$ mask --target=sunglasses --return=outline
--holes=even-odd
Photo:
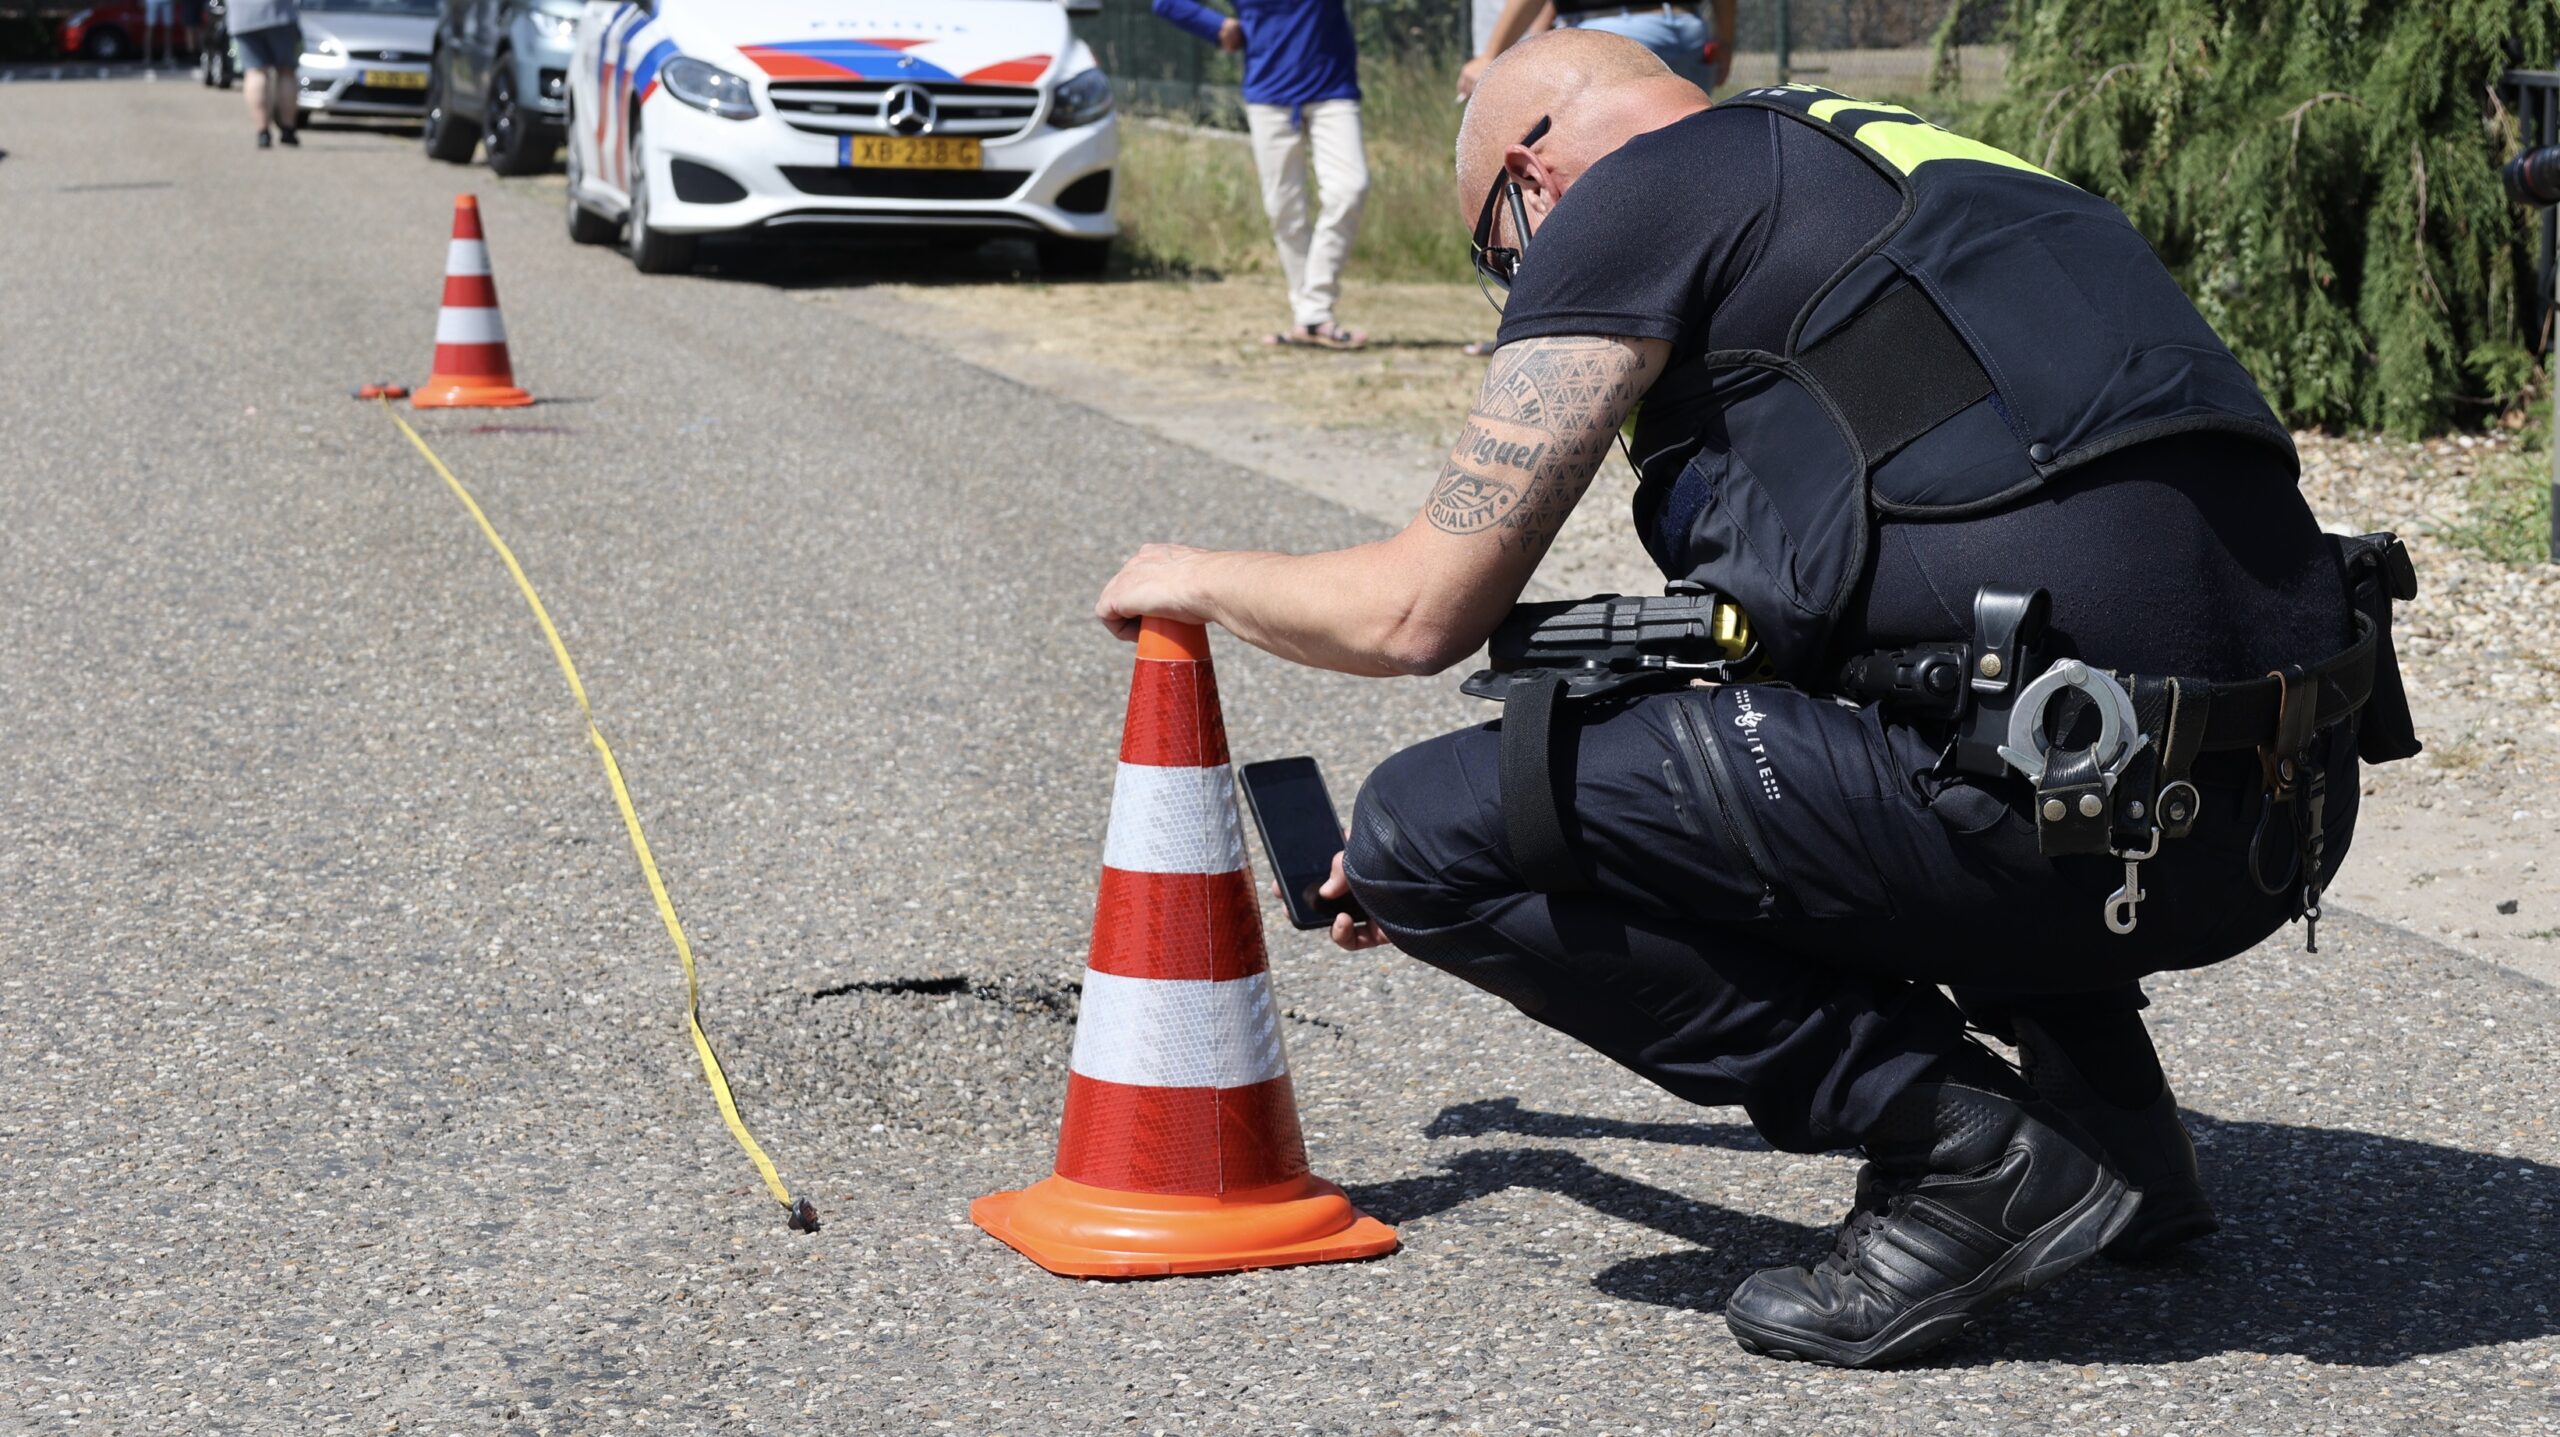
[[[1520,186],[1505,166],[1498,173],[1484,200],[1470,240],[1475,270],[1486,280],[1508,292],[1516,275],[1529,231],[1528,219]],[[1506,200],[1517,242],[1513,247],[1493,244],[1499,210]],[[1517,142],[1522,148],[1533,146],[1550,131],[1552,117],[1543,117]]]

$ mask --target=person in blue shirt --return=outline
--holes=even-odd
[[[1244,55],[1242,92],[1255,163],[1293,309],[1291,328],[1265,337],[1268,344],[1357,350],[1368,336],[1340,325],[1336,318],[1341,273],[1355,239],[1369,183],[1361,130],[1356,46],[1344,0],[1232,0],[1237,12],[1233,17],[1192,0],[1151,0],[1154,14],[1214,45]],[[1315,181],[1315,213],[1310,217],[1309,169]]]

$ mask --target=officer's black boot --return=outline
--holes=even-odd
[[[1956,1080],[1925,1081],[1896,1098],[1864,1143],[1870,1160],[1859,1175],[1856,1204],[1838,1231],[1832,1253],[1811,1267],[1765,1269],[1740,1285],[1726,1307],[1727,1324],[1745,1351],[1864,1369],[1906,1358],[1958,1333],[2000,1300],[2041,1285],[2097,1253],[2134,1214],[2140,1199],[2049,1106],[2024,1096],[2012,1075],[2001,1093]]]
[[[2107,1256],[2127,1263],[2156,1259],[2180,1245],[2217,1231],[2218,1221],[2202,1186],[2195,1149],[2136,1012],[2104,1014],[2112,1029],[2130,1025],[2130,1033],[2104,1032],[2093,1042],[2073,1042],[2078,1029],[2066,1019],[2042,1020],[2033,1013],[2019,1012],[2013,1022],[2024,1075],[2039,1096],[2058,1107],[2098,1144],[2108,1163],[2143,1194],[2139,1213],[2106,1248]],[[2114,1062],[2126,1070],[2095,1084],[2082,1068],[2086,1062]]]

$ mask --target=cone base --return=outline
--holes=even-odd
[[[1049,1271],[1067,1276],[1128,1278],[1225,1272],[1366,1258],[1388,1253],[1399,1245],[1395,1230],[1359,1212],[1339,1187],[1314,1176],[1210,1198],[1113,1191],[1052,1175],[1026,1189],[983,1197],[970,1206],[971,1221]]]
[[[521,407],[535,403],[534,397],[527,392],[510,384],[433,379],[414,393],[411,400],[412,408]]]

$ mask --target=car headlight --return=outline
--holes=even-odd
[[[88,24],[95,14],[94,9],[84,9],[76,12],[67,17],[63,23],[67,28],[79,28]]]
[[[751,118],[759,113],[749,81],[697,59],[681,57],[668,61],[659,72],[659,81],[677,100],[714,115],[735,120]]]
[[[1083,126],[1099,120],[1111,112],[1114,104],[1114,94],[1108,78],[1099,67],[1087,69],[1060,84],[1054,94],[1049,118],[1052,125],[1063,128]]]
[[[574,37],[577,24],[577,16],[537,11],[532,11],[528,18],[536,34],[546,40],[556,43],[567,43]]]
[[[323,37],[316,40],[305,36],[302,64],[328,66],[340,63],[345,55],[344,47],[333,37]]]

